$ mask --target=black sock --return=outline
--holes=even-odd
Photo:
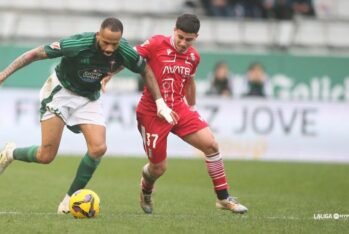
[[[217,190],[215,191],[218,199],[221,200],[227,199],[229,197],[229,193],[228,193],[227,189],[222,189],[224,190]]]

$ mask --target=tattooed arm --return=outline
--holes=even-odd
[[[41,46],[26,52],[21,55],[17,58],[7,67],[2,71],[0,71],[0,85],[13,73],[23,67],[35,61],[44,59],[48,58],[43,46]]]

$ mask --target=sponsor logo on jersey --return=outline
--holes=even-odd
[[[86,82],[90,83],[99,82],[106,74],[100,70],[98,69],[88,69],[84,70],[81,70],[78,72],[80,79]]]
[[[54,42],[52,43],[48,46],[52,49],[57,50],[61,50],[60,43],[58,42]]]
[[[191,69],[187,67],[178,65],[175,65],[173,66],[168,65],[164,67],[163,70],[162,74],[178,74],[184,76],[190,76],[190,73]]]

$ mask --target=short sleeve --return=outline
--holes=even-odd
[[[157,38],[153,37],[147,40],[142,44],[137,46],[136,47],[137,52],[144,58],[147,59],[151,59],[152,52],[151,54],[151,52],[154,46],[156,46],[156,39]]]
[[[55,42],[54,42],[50,44],[45,45],[44,48],[45,51],[49,58],[54,58],[63,56],[63,52],[61,48],[61,42],[57,41]]]
[[[140,73],[144,71],[146,64],[146,63],[143,57],[138,54],[137,51],[132,48],[125,39],[123,39],[120,46],[120,55],[122,56],[123,60],[123,66],[136,73]]]

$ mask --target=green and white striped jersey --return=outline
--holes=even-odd
[[[96,41],[96,33],[86,32],[87,33],[78,34],[44,46],[44,48],[49,58],[62,57],[60,62],[55,69],[59,80],[64,87],[65,88],[77,94],[88,98],[91,100],[99,99],[101,86],[100,81],[104,77],[110,72],[116,71],[119,67],[123,66],[136,73],[141,73],[145,67],[145,61],[128,43],[123,37],[121,40],[118,49],[114,52],[112,56],[106,56],[98,49]]]

